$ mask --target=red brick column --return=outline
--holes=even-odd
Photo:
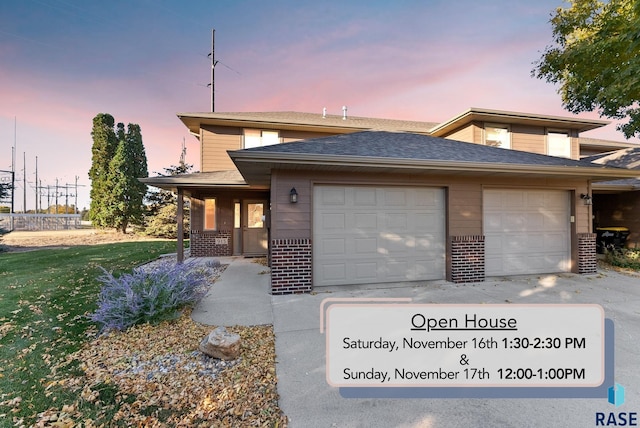
[[[485,280],[485,259],[484,236],[453,236],[450,240],[451,259],[450,280],[455,283],[476,282],[481,282]]]
[[[204,231],[192,230],[190,236],[190,257],[212,257],[231,256],[233,251],[231,237],[232,232],[230,230],[218,231]]]
[[[312,291],[312,245],[310,239],[273,239],[271,242],[271,293],[275,295],[304,293]]]
[[[578,274],[593,274],[597,273],[597,265],[596,244],[597,234],[593,233],[583,233],[578,235]]]

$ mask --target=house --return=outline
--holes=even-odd
[[[599,182],[635,178],[637,172],[581,160],[580,133],[606,125],[603,121],[472,108],[448,121],[437,123],[364,118],[335,115],[287,112],[178,114],[181,120],[201,142],[201,173],[143,179],[147,184],[176,191],[181,201],[185,195],[191,200],[191,256],[269,256],[272,272],[272,294],[308,292],[314,287],[439,279],[460,283],[476,281],[492,276],[561,272],[592,273],[596,270],[595,238],[592,223],[592,189]]]

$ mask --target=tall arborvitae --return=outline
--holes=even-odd
[[[143,200],[148,187],[137,179],[148,176],[147,161],[139,125],[130,123],[123,139],[119,142],[114,156],[109,165],[108,181],[111,195],[106,211],[112,222],[112,226],[125,233],[129,224],[141,224],[143,219]],[[123,128],[119,123],[117,135],[122,135]]]
[[[110,221],[109,217],[105,215],[106,205],[110,199],[109,190],[107,179],[109,168],[109,164],[113,158],[118,144],[114,128],[114,118],[108,114],[100,113],[93,118],[93,126],[91,134],[93,139],[92,154],[92,165],[89,171],[89,177],[92,183],[90,194],[91,201],[89,217],[95,227],[109,227],[114,225]]]

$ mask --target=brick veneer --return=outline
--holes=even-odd
[[[215,231],[204,231],[192,230],[190,237],[190,257],[208,257],[231,256],[232,254],[231,230]],[[216,238],[224,240],[226,239],[226,243],[216,243]]]
[[[271,242],[271,292],[276,295],[301,293],[310,292],[312,289],[312,245],[310,239],[273,239]]]
[[[451,262],[450,280],[455,283],[474,282],[480,282],[485,280],[485,248],[484,244],[485,240],[484,236],[454,236],[450,238]]]
[[[597,273],[596,239],[597,235],[594,233],[583,233],[578,235],[578,274],[592,274]]]

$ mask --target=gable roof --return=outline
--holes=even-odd
[[[595,164],[624,168],[635,169],[640,169],[640,148],[637,147],[633,148],[628,148],[585,158]]]
[[[633,176],[628,170],[606,167],[588,162],[493,147],[424,135],[378,131],[366,131],[249,149],[228,152],[245,179],[249,183],[266,182],[272,168],[290,168],[374,171],[426,173],[444,172],[462,174],[503,174],[522,175],[543,174],[549,176],[577,176],[599,179],[625,178]]]
[[[404,131],[409,132],[428,134],[430,129],[437,125],[437,122],[426,122],[363,117],[349,116],[345,119],[340,115],[320,114],[288,111],[279,112],[234,112],[212,113],[178,113],[178,116],[193,134],[199,135],[201,125],[216,125],[246,127],[256,127],[266,129],[299,129],[338,132],[342,133],[366,130]]]

